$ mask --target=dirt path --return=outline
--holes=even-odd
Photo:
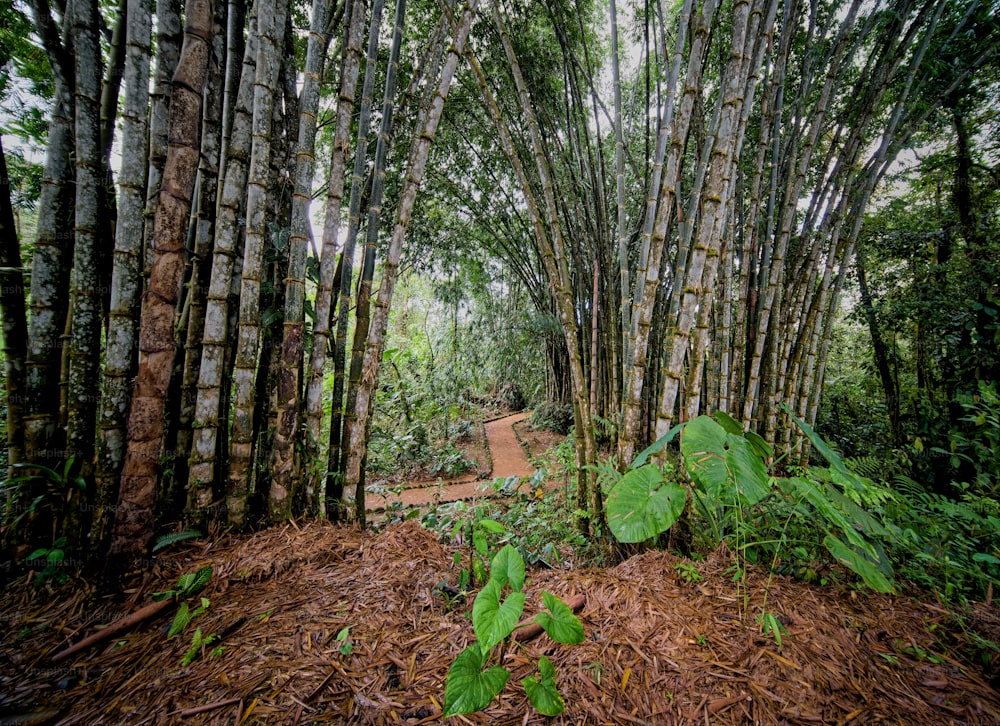
[[[526,477],[534,473],[535,469],[529,461],[513,430],[513,425],[527,417],[531,412],[521,412],[485,423],[486,436],[492,460],[492,471],[489,479],[483,480],[471,476],[440,483],[436,480],[409,487],[397,494],[389,494],[385,497],[369,495],[367,503],[369,511],[380,510],[399,502],[406,507],[419,506],[440,502],[450,502],[490,493],[490,482],[493,478],[515,476]]]

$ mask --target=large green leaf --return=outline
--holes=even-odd
[[[585,636],[582,624],[572,610],[559,598],[544,591],[542,593],[544,605],[550,612],[539,612],[536,617],[536,621],[554,641],[566,644],[584,642]]]
[[[608,526],[620,542],[641,542],[659,534],[669,528],[677,519],[683,510],[686,500],[686,491],[679,485],[665,482],[659,469],[652,464],[627,472],[614,487],[609,495],[606,507]]]
[[[490,579],[496,581],[500,587],[509,582],[513,591],[518,592],[522,589],[525,576],[525,565],[522,557],[516,548],[507,543],[493,558],[490,571]]]
[[[485,655],[479,644],[475,642],[459,655],[449,670],[446,682],[444,717],[460,714],[468,714],[485,709],[506,684],[510,676],[507,670],[497,665],[484,671]]]
[[[564,702],[556,687],[555,680],[555,669],[547,657],[541,656],[539,660],[539,668],[540,678],[529,677],[522,680],[522,684],[533,707],[540,713],[546,716],[553,717],[562,714],[565,710]]]
[[[853,521],[832,502],[825,491],[812,481],[801,477],[795,477],[790,480],[804,500],[811,504],[820,516],[844,535],[853,546],[865,550],[872,559],[877,559],[877,553],[872,546],[857,529]]]
[[[643,466],[648,460],[652,456],[658,453],[675,438],[677,434],[685,424],[678,424],[672,428],[665,434],[637,455],[635,457],[629,466],[630,469],[637,469]]]
[[[812,445],[831,466],[831,477],[834,481],[842,486],[848,485],[863,491],[868,488],[859,477],[848,469],[841,458],[815,431],[811,426],[793,414],[787,404],[782,404],[781,408],[789,415],[796,424],[806,435]]]
[[[709,416],[703,415],[687,423],[681,435],[681,450],[687,470],[704,491],[713,498],[720,498],[728,485],[729,475],[725,457],[725,446],[727,434],[724,428]]]
[[[491,519],[481,519],[477,521],[477,525],[490,532],[496,534],[501,534],[505,533],[506,529],[503,524]]]
[[[740,435],[728,434],[726,438],[727,449],[726,454],[726,465],[737,492],[745,504],[752,506],[756,504],[767,496],[770,492],[769,480],[766,466],[763,461],[754,451],[749,442]]]
[[[729,415],[725,412],[720,410],[715,413],[713,418],[718,422],[727,433],[739,436],[743,436],[743,426]]]
[[[832,534],[828,534],[823,541],[826,548],[837,560],[860,576],[867,586],[879,592],[891,594],[895,592],[895,588],[889,580],[864,553],[849,547]]]
[[[473,627],[484,653],[488,651],[512,632],[522,613],[525,601],[525,593],[517,592],[511,593],[502,604],[500,603],[501,585],[495,580],[491,579],[478,594],[473,604]]]

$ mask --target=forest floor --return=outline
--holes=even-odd
[[[474,637],[468,613],[472,601],[451,600],[439,586],[457,584],[456,548],[411,520],[366,532],[321,521],[291,523],[254,534],[178,543],[129,581],[124,596],[99,597],[82,578],[54,591],[32,586],[27,578],[8,586],[0,597],[0,724],[306,724],[310,723],[423,724],[439,723],[448,668]],[[559,646],[545,636],[503,651],[501,664],[513,672],[507,687],[485,712],[452,720],[456,723],[537,724],[1000,724],[994,644],[1000,642],[1000,615],[995,605],[977,604],[954,611],[929,600],[876,594],[847,587],[820,587],[748,567],[744,580],[733,579],[733,556],[721,549],[698,563],[661,551],[644,551],[611,568],[531,569],[525,588],[529,618],[540,609],[543,589],[566,599],[582,594],[585,643]],[[171,618],[165,613],[103,643],[53,664],[52,654],[149,603],[152,593],[173,588],[179,576],[211,564],[215,573],[201,593],[211,604],[178,637],[165,637]],[[567,713],[550,720],[532,711],[520,682],[534,672],[541,654],[552,660]],[[196,631],[220,636],[187,666],[180,665]],[[762,634],[757,619],[765,609],[784,624],[781,640]]]

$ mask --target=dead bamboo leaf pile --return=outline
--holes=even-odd
[[[438,723],[446,673],[454,657],[471,641],[470,602],[449,608],[436,585],[458,580],[452,552],[414,522],[394,525],[375,535],[314,521],[189,549],[164,559],[132,589],[129,603],[104,601],[84,589],[51,601],[27,586],[10,587],[0,602],[0,722],[32,711],[40,713],[37,723],[98,724]],[[730,558],[722,552],[696,565],[698,580],[675,568],[680,559],[663,552],[645,552],[609,570],[537,571],[531,574],[526,615],[538,611],[544,589],[564,597],[587,596],[581,616],[588,640],[576,646],[556,645],[545,636],[505,650],[502,662],[513,674],[507,688],[485,713],[454,720],[458,723],[672,724],[787,724],[812,723],[1000,724],[1000,696],[984,678],[982,666],[954,655],[958,626],[949,612],[932,604],[843,590],[824,589],[751,571],[740,588],[733,581]],[[52,667],[51,654],[148,602],[151,592],[171,588],[179,575],[209,562],[217,573],[203,593],[212,606],[180,635],[167,641],[168,616]],[[555,663],[567,714],[552,721],[532,712],[520,684],[543,653]],[[977,606],[965,619],[992,640],[1000,641],[1000,618],[993,607]],[[222,637],[186,668],[179,665],[196,627]],[[781,647],[755,622],[764,607],[785,625]]]

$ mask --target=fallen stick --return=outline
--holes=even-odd
[[[687,715],[687,718],[692,721],[697,720],[697,717],[703,712],[708,716],[714,715],[718,712],[743,701],[749,698],[748,694],[742,692],[738,695],[732,697],[716,699],[706,704],[707,699],[703,699],[702,703],[698,708]]]
[[[51,663],[57,663],[81,651],[108,640],[121,633],[126,631],[147,620],[157,617],[176,605],[176,599],[172,597],[164,600],[152,603],[122,618],[71,646],[51,656]]]
[[[522,643],[528,642],[541,634],[544,630],[540,624],[532,622],[517,628],[513,632],[512,637],[514,641]],[[566,603],[574,613],[580,612],[584,606],[586,600],[584,595],[576,595],[568,600]]]
[[[182,717],[187,717],[230,706],[240,704],[243,698],[232,698],[225,700],[186,709],[174,713]]]

